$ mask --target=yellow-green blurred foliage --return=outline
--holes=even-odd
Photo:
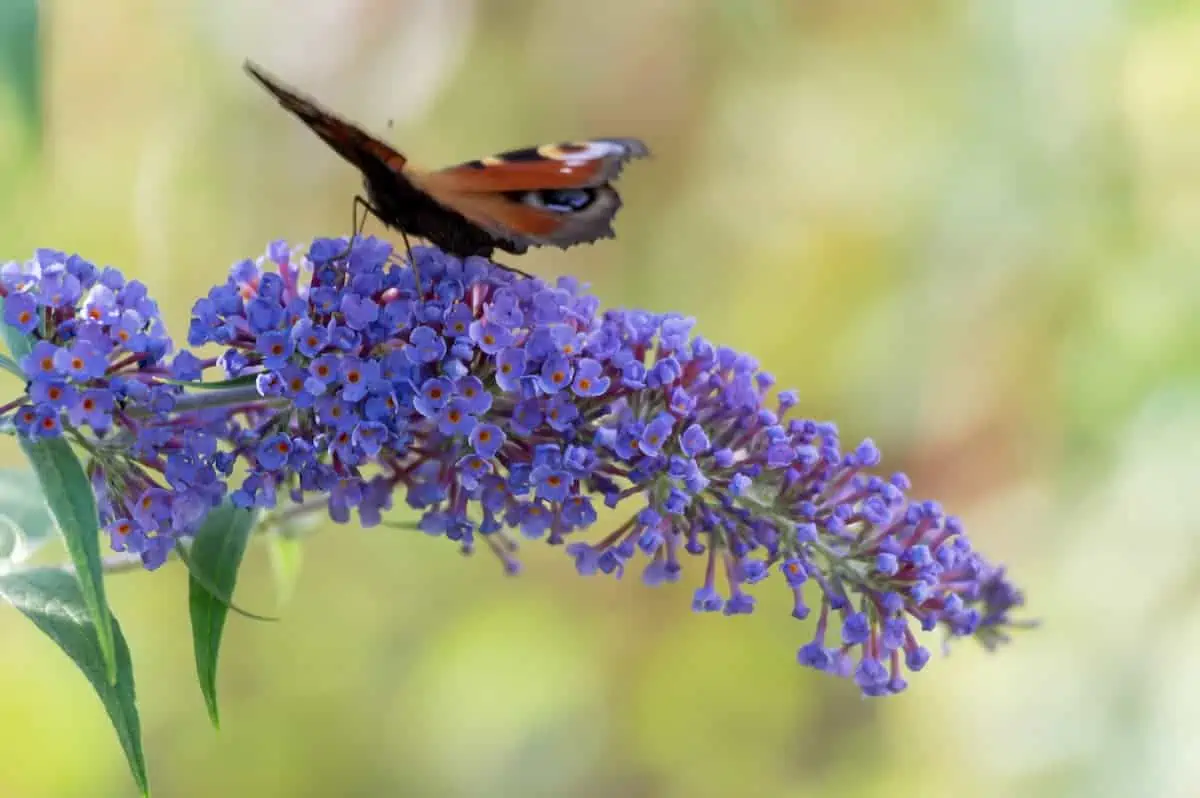
[[[322,527],[305,548],[302,574],[280,624],[231,617],[220,672],[223,729],[210,729],[192,671],[183,568],[113,576],[109,588],[134,654],[150,772],[158,796],[929,796],[1189,796],[1198,795],[1200,570],[1196,500],[1200,426],[1200,2],[1150,0],[605,0],[601,2],[470,0],[83,0],[43,4],[44,137],[38,150],[0,85],[0,259],[28,257],[35,245],[68,249],[147,281],[180,337],[193,299],[272,239],[348,234],[357,174],[240,72],[248,56],[431,167],[537,142],[591,135],[640,135],[656,154],[625,172],[618,241],[525,257],[521,266],[545,276],[568,272],[588,279],[606,304],[692,313],[703,336],[753,353],[801,396],[805,415],[838,421],[847,441],[874,436],[889,467],[909,471],[916,491],[962,516],[978,548],[1009,565],[1044,625],[993,657],[969,642],[934,660],[901,697],[863,702],[852,683],[798,668],[793,654],[812,629],[789,618],[788,592],[773,580],[759,586],[760,612],[748,618],[699,617],[688,610],[697,568],[671,588],[576,577],[562,551],[527,546],[525,574],[507,579],[489,556],[461,559],[452,543],[398,530]],[[130,795],[133,786],[103,710],[74,667],[16,611],[0,612],[0,797]],[[237,596],[241,606],[270,613],[276,600],[266,551],[252,548]]]

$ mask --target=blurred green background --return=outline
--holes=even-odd
[[[656,153],[625,173],[618,241],[525,257],[520,265],[543,276],[569,273],[588,279],[605,304],[689,312],[705,337],[752,352],[787,385],[799,388],[805,415],[838,421],[848,443],[871,435],[917,488],[963,517],[978,547],[1009,566],[1044,626],[993,657],[968,642],[932,662],[900,698],[862,701],[853,685],[793,664],[812,627],[789,619],[788,591],[772,580],[759,587],[760,612],[737,620],[690,613],[695,566],[673,587],[577,578],[562,551],[527,546],[523,576],[507,579],[488,555],[463,560],[451,543],[393,529],[322,528],[311,540],[282,624],[231,618],[221,668],[223,729],[213,733],[194,681],[183,568],[115,576],[108,589],[133,650],[150,772],[158,796],[962,796],[1196,796],[1200,701],[1191,658],[1200,652],[1200,539],[1195,508],[1200,413],[1200,3],[1121,0],[915,0],[607,0],[601,3],[446,0],[121,0],[44,4],[35,29],[31,1],[2,0],[0,19],[0,260],[27,258],[36,245],[68,249],[147,281],[179,337],[192,300],[272,239],[348,234],[356,174],[240,72],[247,56],[433,167],[509,148],[588,135],[640,135]],[[75,667],[14,610],[0,612],[0,797],[131,795],[134,789],[106,716]],[[274,612],[273,564],[260,546],[251,550],[237,598],[243,607]]]

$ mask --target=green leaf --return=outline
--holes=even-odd
[[[14,365],[21,360],[32,351],[33,339],[30,335],[3,321],[4,299],[0,297],[0,330],[3,334],[6,345],[14,360]],[[18,375],[25,379],[23,372],[18,365],[17,370]]]
[[[234,378],[215,382],[178,380],[166,378],[161,379],[166,383],[181,386],[193,390],[220,390],[251,385],[256,383],[259,373],[253,373]]]
[[[99,546],[99,520],[92,488],[81,464],[69,445],[61,438],[45,438],[33,440],[20,435],[20,445],[36,472],[47,505],[63,537],[76,572],[84,602],[95,625],[100,647],[107,667],[110,684],[117,678],[117,667],[110,613],[105,595]]]
[[[240,607],[232,601],[229,594],[221,589],[210,579],[209,575],[193,565],[188,549],[183,543],[177,543],[174,552],[189,571],[189,575],[205,590],[230,610],[242,616],[252,620],[267,622],[274,622],[280,619],[276,617],[262,615],[251,612]]]
[[[18,363],[8,356],[0,353],[0,368],[9,372],[23,381],[26,381],[27,379]]]
[[[9,566],[27,561],[34,552],[55,537],[55,523],[46,505],[39,481],[33,471],[16,469],[0,469],[0,572],[7,571]]]
[[[90,609],[76,579],[71,574],[58,569],[38,568],[0,575],[0,597],[18,609],[59,646],[78,666],[100,697],[116,731],[133,776],[142,794],[149,796],[149,787],[141,737],[130,652],[116,619],[111,617],[111,628],[114,637],[117,668],[115,681],[108,678],[106,654],[102,649],[97,629],[90,616]]]
[[[198,681],[213,725],[219,728],[219,720],[216,690],[217,663],[227,613],[251,530],[255,521],[255,513],[225,503],[211,512],[192,542],[189,559],[189,604]]]
[[[35,140],[40,140],[42,120],[41,68],[40,70],[38,0],[5,0],[0,6],[0,83],[12,90],[16,98],[19,112],[24,117],[26,126],[33,132]]]
[[[304,545],[300,538],[275,532],[268,536],[268,553],[276,591],[278,604],[284,604],[290,601],[297,583],[303,561]]]

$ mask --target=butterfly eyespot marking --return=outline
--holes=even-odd
[[[513,193],[512,198],[532,207],[562,213],[576,213],[585,209],[593,204],[596,198],[596,191],[589,189],[551,189],[547,190]]]
[[[581,162],[589,157],[600,157],[621,152],[622,148],[610,142],[596,141],[598,142],[566,142],[541,146],[535,149],[538,155],[547,159],[569,161],[577,160]]]

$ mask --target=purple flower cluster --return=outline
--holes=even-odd
[[[9,414],[18,432],[31,438],[58,437],[69,431],[78,436],[90,429],[91,475],[97,489],[101,518],[115,550],[140,554],[148,568],[163,563],[176,537],[193,532],[224,495],[224,487],[204,457],[214,451],[193,428],[198,420],[174,412],[183,387],[165,382],[167,356],[173,349],[156,305],[141,282],[125,280],[114,268],[101,269],[77,256],[43,248],[28,262],[6,264],[0,271],[5,323],[30,337],[33,345],[19,363],[27,379],[26,394],[0,410]]]
[[[20,433],[33,437],[61,436],[64,417],[75,427],[87,426],[101,435],[112,426],[114,408],[120,399],[149,410],[163,401],[170,401],[171,389],[165,386],[150,387],[137,370],[160,363],[172,346],[158,313],[157,305],[148,297],[145,286],[137,281],[127,281],[113,268],[101,270],[79,257],[43,248],[29,262],[6,264],[0,272],[0,290],[5,295],[4,322],[36,340],[20,364],[29,382],[27,396],[22,398],[13,419]]]
[[[327,498],[331,518],[344,524],[356,508],[363,527],[378,524],[398,482],[393,468],[408,448],[415,395],[412,388],[434,343],[418,318],[422,310],[412,272],[389,261],[391,247],[373,239],[358,242],[348,262],[333,259],[346,249],[346,241],[315,241],[307,256],[276,243],[259,263],[244,261],[233,268],[228,280],[195,304],[189,330],[189,345],[219,344],[226,348],[218,360],[229,380],[253,379],[253,393],[239,409],[238,422],[229,425],[224,442],[231,458],[244,462],[247,474],[230,497],[237,506],[272,508],[283,490],[298,504],[312,493]]]
[[[281,495],[306,507],[323,502],[334,521],[377,525],[397,494],[420,514],[419,529],[454,541],[467,553],[484,544],[514,573],[520,539],[563,544],[579,573],[615,575],[636,567],[649,585],[678,581],[685,554],[703,560],[704,577],[691,602],[695,611],[751,614],[756,604],[750,587],[776,573],[792,594],[793,617],[810,616],[805,594],[818,596],[814,637],[798,650],[801,664],[854,679],[865,695],[895,694],[930,657],[917,632],[936,630],[993,643],[1003,638],[1023,597],[998,570],[973,550],[958,521],[932,502],[910,501],[904,475],[874,476],[881,455],[869,440],[843,451],[835,425],[788,417],[798,400],[792,391],[773,392],[773,380],[753,359],[691,335],[692,320],[676,315],[599,309],[599,302],[566,277],[552,285],[520,277],[480,257],[460,260],[429,247],[415,250],[416,272],[376,239],[359,240],[345,259],[346,239],[321,239],[304,252],[276,242],[258,262],[243,261],[192,310],[189,345],[217,344],[224,351],[213,361],[182,351],[168,373],[177,380],[196,380],[213,364],[223,367],[225,382],[178,398],[179,386],[163,383],[162,352],[132,364],[138,377],[107,365],[84,385],[114,391],[115,418],[137,444],[124,461],[113,457],[91,468],[96,491],[126,547],[138,535],[149,566],[162,562],[152,542],[185,536],[222,495],[236,468],[242,473],[229,498],[241,507],[273,508]],[[136,417],[120,379],[145,385],[160,398]],[[603,509],[621,512],[620,521],[599,538],[589,535]],[[70,352],[71,337],[48,335],[34,322],[45,344]],[[45,282],[34,278],[18,291],[41,297]],[[55,315],[36,305],[39,320]]]

